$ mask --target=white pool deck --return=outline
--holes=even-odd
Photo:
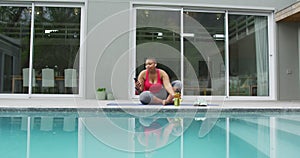
[[[281,117],[297,117],[298,121],[300,118],[300,101],[211,101],[209,106],[193,106],[193,102],[183,102],[183,106],[178,106],[170,105],[166,106],[158,105],[141,105],[137,100],[133,101],[123,100],[100,100],[90,99],[68,98],[33,98],[31,99],[0,99],[0,117],[10,116],[46,116],[51,115],[62,117],[105,117],[108,115],[111,117],[116,117],[123,116],[127,117],[136,116],[148,116],[172,117],[175,115],[178,117],[235,117]],[[110,103],[115,103],[112,105],[107,105]]]
[[[127,104],[134,103],[138,103],[138,101],[118,100],[100,100],[90,99],[68,98],[34,98],[32,99],[0,99],[0,108],[75,108],[79,109],[82,108],[103,108],[107,107],[107,104],[112,102],[121,103],[126,103],[126,107],[130,108],[130,107],[134,108],[145,107],[145,106],[150,107],[151,105],[140,106],[134,105],[130,106]],[[256,108],[260,109],[277,108],[283,108],[283,109],[287,108],[300,109],[300,100],[294,100],[292,101],[211,101],[214,103],[219,104],[219,106],[209,106],[209,108]],[[162,106],[159,108],[173,108],[173,105],[169,105],[167,106]],[[178,108],[189,108],[189,106],[182,106]],[[204,107],[200,107],[190,106],[193,108],[206,108]],[[193,104],[192,100],[191,102],[183,102],[189,104]]]

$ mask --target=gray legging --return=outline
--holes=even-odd
[[[145,91],[140,94],[139,98],[141,103],[145,105],[150,104],[152,102],[153,96],[157,96],[156,97],[161,99],[163,100],[167,98],[168,96],[168,94],[165,88],[160,88],[162,89],[158,92],[157,93],[153,93],[149,91]],[[182,86],[182,85],[181,81],[177,80],[176,80],[171,83],[172,87],[176,87],[177,89],[181,90]]]

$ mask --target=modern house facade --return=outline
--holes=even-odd
[[[144,62],[147,57],[155,57],[158,62],[158,67],[167,71],[171,80],[181,80],[183,84],[183,96],[190,100],[196,97],[221,98],[233,100],[299,100],[300,84],[299,45],[299,19],[297,15],[298,2],[294,0],[269,0],[264,2],[257,0],[250,1],[238,0],[209,2],[204,0],[172,1],[168,0],[164,1],[92,0],[41,0],[37,1],[17,0],[0,2],[0,46],[0,98],[63,97],[76,97],[95,100],[97,88],[106,88],[107,92],[111,92],[116,99],[130,99],[138,97],[134,94],[133,79],[144,67]]]

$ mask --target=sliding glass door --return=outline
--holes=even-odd
[[[158,68],[164,69],[169,75],[171,81],[178,80],[183,80],[184,87],[183,91],[184,95],[191,95],[195,96],[202,95],[225,95],[225,59],[225,34],[224,27],[225,23],[224,19],[225,13],[209,13],[184,10],[168,10],[146,9],[136,9],[136,75],[144,69],[144,62],[147,57],[156,57],[158,64]]]
[[[184,40],[183,44],[184,52],[184,88],[184,95],[220,95],[225,95],[225,82],[226,84],[225,75],[225,28],[224,30],[225,22],[225,14],[221,12],[217,13],[210,12],[210,13],[185,10],[183,15],[183,19],[184,33],[183,32]]]
[[[17,82],[23,79],[22,76],[22,70],[29,67],[29,59],[30,49],[29,45],[30,41],[31,14],[31,6],[0,6],[0,68],[0,93],[28,93],[28,79],[23,82]]]
[[[159,68],[163,69],[170,75],[171,81],[179,79],[183,81],[183,92],[185,96],[260,96],[269,97],[269,60],[268,56],[269,52],[268,18],[268,14],[262,15],[240,13],[236,13],[229,11],[217,11],[178,8],[173,9],[144,7],[146,8],[136,8],[136,31],[135,35],[136,39],[136,76],[144,67],[144,62],[147,57],[153,57],[157,58]]]
[[[266,16],[242,15],[229,15],[229,70],[230,82],[229,80],[230,87],[229,91],[231,96],[269,96],[269,77],[268,38],[268,20]]]
[[[52,7],[40,6],[35,8],[35,14],[34,33],[35,31],[33,50],[33,69],[35,70],[38,87],[33,87],[33,93],[37,93],[72,94],[78,94],[78,62],[76,62],[78,56],[80,44],[80,30],[81,12],[81,8],[77,7]],[[71,76],[67,76],[69,71]]]
[[[147,57],[155,57],[158,63],[157,67],[166,71],[169,75],[171,81],[176,80],[181,78],[181,68],[180,64],[181,58],[180,35],[180,11],[176,10],[165,10],[137,9],[136,26],[136,75],[138,75],[145,67],[144,63]]]

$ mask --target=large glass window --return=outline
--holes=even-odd
[[[185,56],[184,65],[184,94],[189,95],[225,95],[225,67],[224,63],[225,55],[225,44],[224,19],[225,13],[210,13],[191,11],[185,11],[183,16],[184,32],[184,58]]]
[[[230,90],[230,95],[235,96],[269,96],[269,70],[268,47],[268,33],[267,16],[240,15],[229,15],[229,60]]]
[[[53,7],[37,6],[33,9],[31,5],[23,7],[17,6],[0,6],[0,81],[0,93],[19,93],[27,94],[31,93],[58,94],[78,94],[79,59],[81,11],[81,7]],[[32,26],[32,13],[34,17],[34,26]],[[33,74],[30,79],[29,74]],[[32,68],[30,67],[32,61]]]
[[[241,15],[223,11],[206,11],[182,9],[160,10],[156,8],[154,9],[136,9],[136,74],[143,70],[145,58],[150,57],[148,56],[157,58],[160,68],[162,68],[169,74],[171,81],[178,79],[183,80],[184,87],[183,91],[184,95],[191,96],[269,96],[269,61],[268,56],[269,52],[268,27],[268,16],[247,15],[244,13]]]
[[[35,70],[36,79],[41,82],[37,82],[38,86],[37,91],[33,86],[33,93],[78,93],[78,66],[76,63],[76,58],[79,50],[80,42],[80,8],[45,7],[36,7],[35,10],[34,40],[33,59],[33,67]]]
[[[180,11],[168,11],[150,10],[138,9],[137,12],[137,17],[136,21],[137,25],[136,36],[136,68],[137,70],[136,75],[145,68],[144,64],[147,57],[153,57],[157,59],[158,65],[157,67],[166,71],[169,75],[171,81],[175,80],[180,79],[180,71],[181,73],[180,60],[181,56],[180,51]]]
[[[20,7],[6,6],[0,6],[0,93],[28,93],[28,79],[23,82],[22,73],[23,68],[29,68],[29,54],[30,50],[29,46],[30,38],[31,11],[31,7],[27,6]]]

